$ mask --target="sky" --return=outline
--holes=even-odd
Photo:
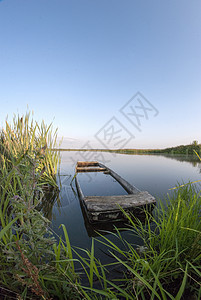
[[[34,111],[34,119],[40,122],[43,118],[47,124],[53,122],[54,128],[58,128],[58,135],[63,138],[63,148],[162,148],[190,143],[196,140],[201,143],[200,117],[201,107],[201,0],[175,0],[164,1],[158,0],[70,0],[0,0],[0,127],[4,126],[6,117],[11,120],[14,114],[23,115],[27,110]]]

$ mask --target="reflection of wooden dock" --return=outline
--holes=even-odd
[[[141,212],[144,212],[144,209],[151,210],[156,202],[154,197],[146,191],[140,191],[135,187],[130,184],[116,173],[110,169],[100,163],[96,162],[77,162],[76,169],[76,173],[85,172],[102,172],[111,175],[125,190],[128,194],[127,195],[97,196],[84,196],[77,178],[77,176],[75,177],[76,185],[81,203],[84,207],[87,214],[90,222],[92,222],[122,220],[126,218],[122,211],[121,211],[120,207],[124,209],[127,213],[138,214]]]

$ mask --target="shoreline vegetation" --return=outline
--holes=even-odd
[[[187,184],[174,190],[172,195],[167,197],[165,206],[159,199],[153,215],[146,213],[146,217],[143,223],[137,218],[126,215],[130,223],[130,234],[141,238],[141,246],[131,244],[121,236],[120,230],[116,229],[116,233],[112,233],[114,238],[113,242],[103,235],[99,241],[107,246],[109,255],[113,256],[113,264],[104,266],[94,255],[95,239],[92,238],[91,249],[76,249],[71,246],[65,226],[61,224],[64,239],[55,236],[51,229],[42,207],[47,202],[46,195],[50,190],[59,193],[59,185],[57,181],[57,175],[59,171],[60,153],[56,150],[57,131],[53,131],[52,125],[46,126],[44,122],[37,124],[28,112],[24,117],[14,117],[12,124],[6,123],[5,129],[0,129],[0,291],[1,299],[41,299],[45,300],[70,299],[122,299],[129,300],[137,299],[141,300],[156,299],[169,300],[201,299],[201,224],[200,220],[201,206],[200,190],[195,185]],[[196,149],[199,160],[200,146],[196,143],[188,145],[188,155]],[[119,271],[114,279],[110,279],[108,267],[116,267]],[[115,243],[116,239],[122,242],[122,247],[118,247]],[[179,148],[178,151],[187,153],[187,148]],[[85,281],[81,281],[84,275]],[[125,149],[120,151],[129,151]]]
[[[191,144],[187,145],[183,145],[161,149],[81,149],[83,148],[78,149],[74,149],[56,148],[53,150],[58,151],[85,151],[96,152],[107,152],[125,154],[152,154],[172,155],[184,155],[189,156],[187,155],[192,155],[196,156],[195,151],[199,154],[201,154],[201,145],[200,143],[199,145],[197,141],[195,141]]]

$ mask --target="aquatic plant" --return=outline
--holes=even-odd
[[[70,253],[71,249],[66,247],[62,241],[58,243],[49,228],[49,221],[36,209],[43,199],[44,193],[42,183],[38,184],[41,174],[35,171],[38,161],[37,157],[31,158],[26,151],[16,162],[11,170],[6,168],[6,163],[1,174],[5,174],[1,179],[0,225],[1,223],[0,240],[0,284],[2,292],[4,291],[6,295],[11,295],[11,286],[12,288],[12,294],[18,295],[24,299],[28,299],[34,295],[42,297],[42,299],[49,299],[53,297],[60,299],[79,299],[80,292],[76,285],[78,277],[75,272],[72,256]],[[65,259],[65,262],[57,262],[57,259]]]
[[[37,123],[29,111],[23,116],[14,116],[11,125],[6,120],[5,128],[2,129],[0,135],[0,152],[1,156],[0,163],[7,164],[7,167],[11,169],[15,164],[19,158],[26,154],[27,158],[29,156],[33,159],[37,160],[37,166],[34,171],[40,175],[39,182],[41,182],[43,186],[46,184],[54,186],[57,186],[56,181],[56,176],[58,171],[58,167],[60,160],[60,156],[59,152],[53,150],[56,146],[57,138],[57,130],[53,132],[52,123],[48,127],[42,120],[41,124]],[[20,167],[22,172],[23,167],[21,163]]]
[[[62,241],[58,244],[56,240],[48,226],[49,222],[40,210],[44,200],[44,196],[50,188],[58,191],[58,186],[56,180],[57,171],[60,155],[53,150],[56,140],[56,134],[52,133],[51,126],[46,126],[44,122],[40,125],[29,118],[31,114],[27,113],[25,117],[19,118],[14,117],[12,126],[6,122],[6,129],[1,130],[0,141],[0,241],[0,285],[1,295],[14,296],[20,299],[28,299],[34,295],[43,299],[49,299],[52,297],[60,299],[80,299],[80,293],[76,285],[78,276],[75,274],[72,256],[70,253],[71,249],[66,247]],[[57,258],[62,259],[66,259],[66,262],[56,262]]]
[[[55,234],[51,231],[48,221],[41,210],[45,194],[49,186],[57,190],[56,174],[60,157],[58,152],[54,150],[57,135],[52,130],[51,125],[47,127],[43,121],[40,125],[31,119],[29,113],[22,117],[14,117],[12,125],[7,122],[5,129],[0,132],[0,266],[0,292],[10,297],[21,299],[82,299],[177,299],[188,299],[193,294],[197,299],[201,299],[201,224],[200,220],[201,208],[201,202],[200,191],[190,184],[179,187],[167,198],[165,205],[159,200],[153,216],[146,213],[145,223],[134,216],[132,218],[123,211],[130,223],[130,235],[141,237],[142,245],[134,245],[123,238],[119,229],[111,234],[122,243],[122,247],[111,241],[107,236],[101,235],[98,241],[107,246],[109,255],[113,256],[113,264],[103,265],[95,256],[95,248],[94,239],[92,239],[91,250],[72,248],[65,226],[61,225],[64,236],[64,240],[60,237],[56,240]],[[119,271],[113,281],[109,275],[109,267],[116,267]],[[89,284],[84,284],[78,276],[84,274]],[[75,260],[74,253],[78,256]],[[78,264],[82,269],[77,269]]]
[[[146,224],[144,225],[140,220],[133,216],[132,218],[124,212],[130,222],[130,233],[141,238],[142,242],[142,246],[133,245],[122,238],[120,231],[116,229],[115,237],[122,242],[122,247],[118,246],[104,235],[100,235],[102,239],[97,241],[102,243],[108,247],[109,253],[114,258],[114,262],[122,275],[117,275],[116,279],[112,281],[106,277],[108,266],[104,266],[98,261],[94,259],[94,250],[88,252],[89,260],[88,262],[80,256],[81,260],[92,269],[91,264],[93,264],[93,268],[94,276],[99,279],[102,289],[97,289],[92,283],[92,275],[87,274],[89,281],[89,287],[84,287],[85,292],[93,299],[93,297],[103,296],[109,299],[186,299],[193,294],[196,299],[200,299],[201,293],[201,285],[200,280],[201,276],[201,229],[200,216],[201,200],[200,193],[193,185],[188,185],[175,191],[174,194],[167,198],[167,202],[165,206],[160,200],[153,216],[146,214]]]

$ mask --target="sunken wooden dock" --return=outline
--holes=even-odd
[[[128,194],[126,195],[97,196],[85,196],[82,191],[77,176],[75,178],[76,186],[81,204],[84,208],[89,219],[89,222],[101,222],[121,220],[127,219],[122,210],[123,209],[126,213],[130,215],[134,214],[136,216],[142,213],[146,210],[152,210],[156,202],[155,198],[146,191],[141,191],[129,183],[124,179],[112,170],[100,163],[96,161],[92,161],[90,162],[77,162],[76,169],[76,173],[85,172],[102,172],[111,176],[121,185]]]

